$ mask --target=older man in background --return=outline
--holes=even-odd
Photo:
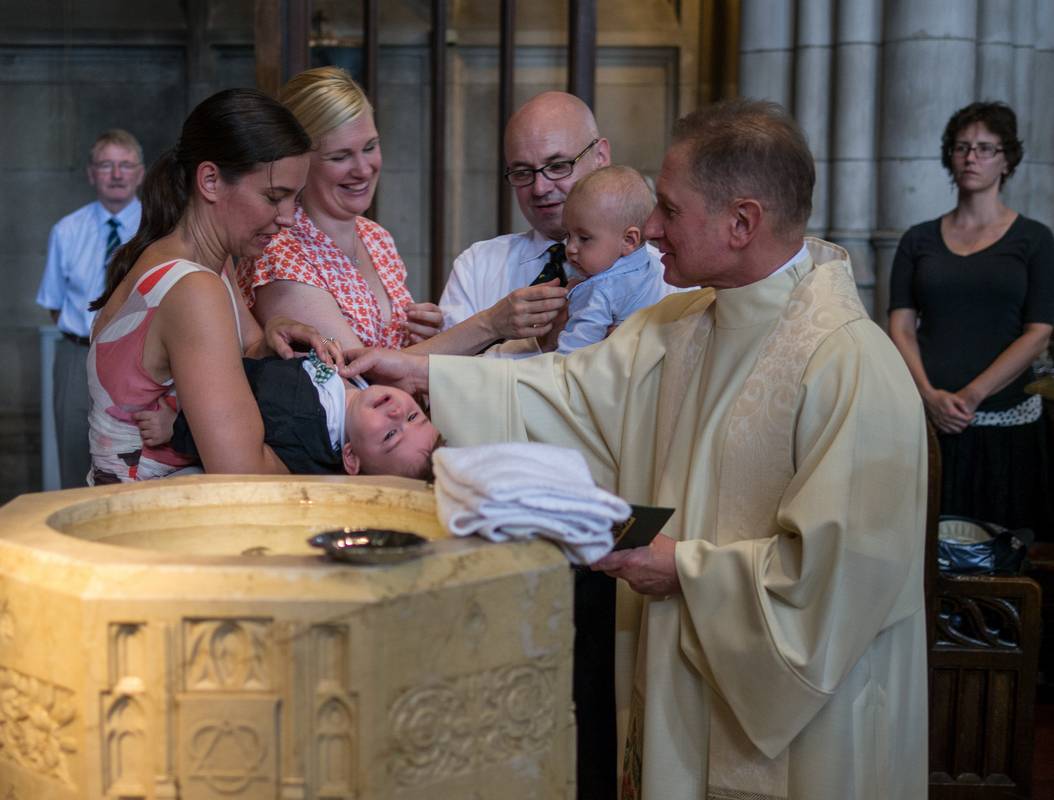
[[[56,343],[53,381],[54,391],[54,410],[62,488],[84,486],[90,465],[88,434],[88,396],[86,364],[93,314],[87,306],[103,292],[107,264],[114,251],[136,233],[140,220],[141,206],[136,194],[144,175],[142,149],[135,137],[123,129],[111,129],[101,134],[92,145],[86,177],[96,191],[96,200],[67,215],[54,225],[49,236],[47,259],[36,302],[47,310],[64,337]]]

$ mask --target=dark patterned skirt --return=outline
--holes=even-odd
[[[970,426],[961,434],[939,434],[942,463],[941,513],[965,516],[1015,529],[1025,527],[1033,530],[1037,540],[1054,541],[1054,520],[1051,499],[1051,474],[1049,460],[1046,419],[1042,417],[1035,422],[1013,426]]]

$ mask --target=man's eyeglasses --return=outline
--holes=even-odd
[[[116,162],[110,161],[103,161],[101,162],[93,162],[91,166],[95,171],[103,173],[111,172],[115,169],[123,173],[128,173],[133,171],[141,166],[139,163],[127,161]]]
[[[540,173],[550,181],[560,180],[571,175],[577,163],[592,147],[598,143],[599,138],[594,138],[574,159],[550,162],[538,168],[521,167],[505,169],[504,177],[511,186],[528,186],[534,182],[536,174]]]
[[[990,160],[997,154],[1005,149],[991,142],[980,142],[975,144],[971,144],[967,142],[956,142],[952,148],[953,155],[958,157],[965,158],[972,151],[976,152],[976,157],[980,160]]]

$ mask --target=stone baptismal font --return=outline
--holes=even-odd
[[[539,541],[497,545],[449,538],[436,519],[433,496],[423,483],[392,478],[235,478],[201,476],[137,484],[25,495],[0,508],[0,800],[231,800],[333,800],[514,798],[572,798],[574,731],[570,692],[572,628],[571,580],[566,561],[555,547]],[[412,531],[430,540],[424,556],[387,566],[354,566],[327,560],[306,542],[313,533],[348,526]]]

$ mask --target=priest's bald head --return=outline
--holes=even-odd
[[[552,91],[537,95],[522,106],[510,119],[505,129],[504,144],[507,181],[514,187],[521,212],[533,228],[553,240],[563,239],[566,235],[563,219],[564,200],[577,180],[610,163],[609,142],[599,134],[593,113],[583,101],[570,94]]]
[[[680,286],[711,286],[719,289],[745,285],[761,280],[788,260],[801,248],[815,181],[815,164],[801,129],[781,106],[769,102],[737,100],[707,106],[677,121],[657,184],[658,203],[648,222],[645,234],[663,253],[667,282]]]

